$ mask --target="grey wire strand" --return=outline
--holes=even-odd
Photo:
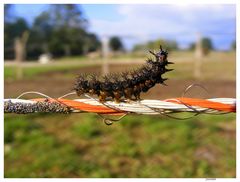
[[[53,99],[55,99],[47,95],[40,92],[34,91],[27,91],[29,92],[25,92],[19,95],[16,99],[18,99],[25,95],[30,94],[35,94],[43,96],[47,98]]]
[[[182,94],[182,97],[184,97],[187,92],[190,92],[188,91],[194,87],[199,87],[203,89],[205,91],[206,91],[207,94],[210,95],[209,92],[203,85],[194,83],[190,85],[186,88],[185,89]]]
[[[58,97],[58,99],[61,99],[70,95],[76,95],[76,92],[71,92],[69,93],[68,93],[62,96]]]

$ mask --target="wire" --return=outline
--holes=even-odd
[[[92,113],[112,115],[137,114],[155,115],[160,114],[166,114],[180,112],[190,112],[199,114],[203,113],[207,114],[211,114],[216,113],[216,114],[223,113],[236,112],[236,99],[232,98],[216,98],[208,99],[188,98],[183,98],[172,98],[164,100],[146,100],[116,103],[112,101],[108,101],[103,103],[100,102],[96,99],[91,98],[87,99],[77,99],[71,100],[67,99],[41,98],[37,98],[29,100],[19,99],[4,99],[4,112],[9,114],[9,112],[13,113],[17,110],[22,109],[26,109],[26,106],[30,108],[31,107],[36,110],[33,112],[49,112],[53,106],[58,108],[58,110],[68,111],[67,113],[91,112]],[[38,103],[48,103],[43,106],[50,108],[43,109],[38,110],[38,108],[32,107]],[[19,113],[25,113],[24,111]],[[11,109],[8,108],[11,107]]]

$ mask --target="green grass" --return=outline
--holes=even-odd
[[[15,116],[15,115],[5,114],[4,138],[5,142],[5,177],[160,177],[201,177],[205,178],[230,177],[235,177],[236,161],[235,114],[217,116],[201,115],[184,121],[165,118],[158,116],[128,116],[116,123],[110,126],[106,126],[99,117],[93,114],[52,115],[40,114]]]
[[[203,58],[202,60],[201,77],[200,79],[205,80],[236,80],[236,53],[234,52],[213,52],[208,55],[208,56]],[[180,79],[194,79],[194,70],[195,64],[194,62],[196,58],[194,57],[193,53],[189,52],[181,52],[177,53],[173,53],[171,60],[169,57],[170,61],[179,60],[174,62],[176,63],[170,67],[174,69],[175,70],[169,73],[168,74],[169,78]],[[189,59],[193,61],[185,61],[185,58],[189,60]]]
[[[201,61],[203,61],[202,70],[202,74],[201,79],[216,79],[216,78],[224,80],[236,80],[236,52],[228,52],[224,53],[220,52],[212,52],[206,57]],[[91,60],[85,57],[65,57],[55,61],[54,63],[47,65],[34,65],[26,67],[23,67],[23,79],[33,79],[40,74],[51,72],[70,71],[81,68],[87,66],[88,63],[93,64],[99,65],[101,63],[101,59]],[[174,52],[170,55],[169,60],[175,62],[175,64],[170,66],[175,70],[167,74],[169,78],[182,79],[194,79],[194,62],[195,58],[193,52]],[[4,79],[16,80],[16,66],[4,66]],[[147,56],[142,59],[138,57],[134,57],[130,55],[126,55],[118,57],[112,58],[111,57],[111,61],[118,61],[122,62],[127,61],[142,60],[146,59]]]
[[[47,66],[49,65],[40,66],[42,65],[38,66],[25,67],[21,70],[23,70],[23,79],[33,79],[40,74],[42,74],[50,72],[54,72],[67,71],[71,70],[78,69],[84,66],[84,65],[71,65],[65,64],[67,65]],[[16,80],[16,70],[17,70],[16,66],[5,66],[4,69],[4,79],[7,79]]]

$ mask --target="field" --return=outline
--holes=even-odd
[[[126,117],[110,126],[106,126],[98,115],[90,114],[74,114],[70,115],[40,114],[22,115],[4,114],[4,152],[4,177],[11,177],[115,177],[153,177],[158,178],[179,177],[183,178],[190,177],[214,178],[221,177],[236,177],[236,114],[218,115],[199,115],[186,120],[176,120],[161,116],[155,116],[131,115]],[[193,53],[173,52],[169,59],[176,63],[170,67],[175,71],[166,74],[168,86],[156,86],[141,98],[156,99],[162,99],[179,97],[187,86],[193,83],[199,83],[207,89],[209,93],[207,93],[200,88],[194,88],[185,96],[202,98],[225,97],[236,97],[236,56],[234,52],[213,52],[203,60],[202,75],[198,80],[193,77]],[[58,97],[71,91],[76,75],[82,72],[90,73],[94,72],[101,73],[100,60],[90,61],[86,58],[65,58],[47,66],[30,63],[23,66],[24,76],[20,81],[15,78],[15,66],[10,64],[5,66],[4,98],[13,98],[25,91],[38,91],[53,97]],[[131,67],[137,67],[142,58],[122,57],[110,61],[110,71],[114,72],[129,69],[128,62],[132,60]],[[33,94],[24,98],[38,97]],[[184,113],[178,117],[186,117]]]

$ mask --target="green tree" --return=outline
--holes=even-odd
[[[114,36],[110,38],[109,44],[110,48],[114,51],[117,51],[124,50],[124,47],[122,42],[120,38],[116,36]]]
[[[209,51],[213,50],[213,45],[211,39],[207,37],[205,37],[201,39],[201,42],[204,54],[206,55],[210,52]]]
[[[4,59],[13,59],[14,57],[14,41],[16,37],[21,37],[24,32],[29,30],[29,27],[25,19],[23,18],[16,18],[13,20],[14,19],[8,20],[10,19],[5,19],[4,24]]]
[[[158,50],[160,45],[162,45],[162,47],[170,51],[174,50],[178,50],[178,45],[176,41],[170,40],[158,39],[156,40],[147,42],[146,44],[138,44],[134,46],[133,51],[138,51],[146,49],[153,50]]]
[[[85,54],[91,51],[94,51],[99,48],[100,42],[94,34],[88,33],[87,29],[88,23],[81,10],[80,6],[73,4],[54,4],[50,5],[49,9],[41,13],[35,20],[33,24],[31,35],[31,44],[29,44],[29,51],[31,48],[32,55],[38,55],[44,52],[49,52],[56,56],[65,56]]]
[[[27,51],[28,58],[33,59],[37,59],[41,53],[51,53],[55,56],[72,55],[77,55],[86,54],[89,52],[99,49],[100,45],[100,41],[96,35],[88,32],[88,23],[82,12],[80,5],[70,4],[51,4],[48,9],[35,18],[35,19],[31,27],[28,25],[24,18],[14,16],[13,9],[14,5],[5,5],[4,8],[4,52],[4,57],[7,59],[12,59],[14,56],[14,39],[21,36],[24,31],[29,31],[30,33],[26,49]]]
[[[188,49],[192,51],[195,49],[196,45],[195,43],[192,43],[190,44]]]
[[[48,42],[49,41],[52,34],[53,28],[50,21],[50,14],[46,12],[41,13],[38,17],[36,17],[33,23],[30,34],[29,42],[27,48],[28,53],[29,57],[36,59],[40,54],[45,53],[49,53],[49,49]]]
[[[236,41],[234,40],[231,45],[231,49],[234,50],[236,50]]]
[[[212,45],[212,40],[210,38],[206,37],[205,37],[201,39],[201,43],[203,51],[203,52],[206,56],[211,50],[214,50],[213,43]],[[196,47],[196,43],[191,43],[189,47],[189,50],[194,50]]]
[[[85,33],[86,33],[87,21],[84,17],[82,12],[79,6],[74,4],[53,4],[50,8],[50,18],[53,24],[54,29],[53,30],[54,35],[52,41],[51,41],[49,46],[51,51],[56,53],[58,52],[62,52],[67,56],[71,55],[74,51],[74,47],[78,44],[80,53],[83,53],[83,48]]]

